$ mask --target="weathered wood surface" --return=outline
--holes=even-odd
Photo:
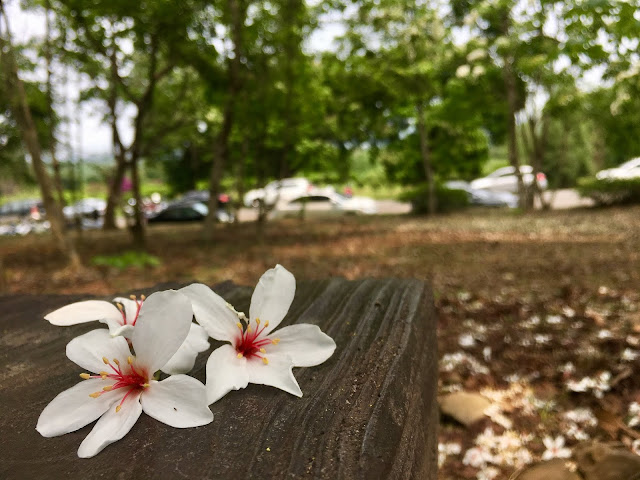
[[[39,414],[55,395],[77,383],[80,369],[65,357],[65,344],[75,336],[100,326],[96,323],[64,328],[49,325],[42,317],[53,309],[87,297],[69,296],[0,296],[1,317],[0,392],[0,479],[78,478],[159,479],[183,478],[260,479],[307,478],[346,479],[436,479],[437,443],[437,408],[435,395],[437,386],[436,322],[430,290],[421,282],[409,280],[370,280],[354,281],[334,280],[300,283],[291,309],[281,326],[296,323],[315,323],[336,340],[337,350],[329,360],[318,367],[293,369],[304,395],[300,399],[274,388],[250,384],[245,390],[233,391],[211,406],[215,420],[208,426],[184,430],[171,428],[143,414],[128,435],[91,459],[79,459],[75,452],[93,425],[57,438],[43,438],[34,430]],[[214,289],[240,310],[248,311],[252,289],[224,283]],[[204,382],[207,353],[200,354],[192,375]]]

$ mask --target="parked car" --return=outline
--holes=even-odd
[[[514,168],[510,166],[498,169],[485,177],[474,180],[470,183],[471,188],[475,190],[487,190],[509,192],[514,194],[518,194],[518,183]],[[521,165],[520,172],[525,186],[530,187],[535,180],[541,190],[545,190],[548,186],[548,182],[545,174],[541,172],[537,173],[534,179],[533,168],[528,165]]]
[[[339,194],[332,187],[328,187],[323,189],[314,189],[309,193],[297,196],[291,199],[278,201],[278,202],[270,213],[270,218],[280,218],[301,216],[303,208],[305,217],[322,218],[327,218],[350,214],[354,215],[367,214],[373,214],[377,213],[376,203],[373,199],[366,197],[354,197],[348,198]]]
[[[508,192],[497,191],[477,189],[472,188],[468,182],[460,181],[449,181],[444,184],[446,188],[453,190],[462,190],[466,192],[468,197],[469,203],[472,205],[494,207],[505,207],[514,208],[518,207],[518,198],[515,194]]]
[[[596,178],[601,180],[606,179],[619,179],[640,178],[640,157],[636,157],[618,166],[618,167],[602,170],[596,173]]]
[[[201,202],[185,201],[178,201],[170,203],[164,210],[153,214],[148,218],[148,223],[203,221],[208,214],[209,210],[206,204]],[[217,218],[219,222],[226,223],[231,223],[235,220],[233,215],[223,208],[219,208],[217,214]]]
[[[274,205],[277,201],[284,200],[289,200],[295,197],[303,195],[310,192],[314,188],[313,184],[304,178],[288,178],[271,182],[261,189],[257,189],[251,190],[244,195],[243,202],[246,207],[252,207],[257,208],[262,200],[266,205],[270,206]]]
[[[105,200],[97,198],[84,198],[71,205],[65,206],[63,209],[63,214],[67,219],[71,219],[75,217],[88,218],[96,220],[100,217],[104,216],[107,204]]]
[[[34,217],[34,219],[38,219],[44,215],[44,209],[41,200],[37,199],[26,199],[28,200],[23,200],[8,202],[1,206],[0,207],[0,216],[3,220],[12,219],[19,220],[28,217]]]

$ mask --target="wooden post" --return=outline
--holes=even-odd
[[[82,297],[13,295],[0,298],[4,353],[0,358],[0,370],[5,375],[0,392],[0,447],[3,451],[0,469],[1,478],[45,478],[53,473],[60,478],[157,478],[286,479],[291,478],[437,480],[437,374],[436,323],[431,290],[418,280],[333,280],[299,283],[294,302],[282,326],[297,323],[315,323],[336,340],[337,350],[329,360],[318,367],[293,369],[304,395],[301,399],[274,388],[251,384],[245,390],[233,391],[211,406],[214,416],[213,424],[193,429],[173,429],[143,414],[128,434],[92,459],[77,459],[76,450],[93,425],[57,438],[43,438],[34,430],[39,414],[52,398],[79,381],[78,374],[83,370],[65,358],[65,344],[75,336],[103,325],[97,323],[58,328],[43,320],[44,314]],[[240,310],[248,311],[252,289],[227,283],[214,289]],[[199,356],[192,375],[204,382],[208,352]]]

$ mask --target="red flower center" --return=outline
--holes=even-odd
[[[256,317],[256,327],[254,332],[250,319],[245,329],[241,322],[236,323],[240,331],[240,335],[236,337],[235,346],[239,358],[245,357],[250,358],[255,357],[261,359],[263,363],[268,364],[268,360],[264,354],[266,354],[265,346],[272,344],[277,344],[280,339],[271,339],[265,334],[263,337],[262,335],[269,324],[268,320],[264,325],[260,326],[260,319]]]

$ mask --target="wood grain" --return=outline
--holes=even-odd
[[[293,305],[281,326],[296,323],[315,323],[336,340],[336,353],[320,367],[293,369],[304,395],[301,399],[273,388],[255,385],[230,393],[211,406],[215,420],[208,426],[185,430],[175,429],[142,415],[129,434],[91,459],[78,459],[76,450],[93,425],[57,438],[43,438],[34,430],[40,412],[55,395],[77,383],[81,369],[65,358],[65,344],[77,335],[100,326],[96,323],[63,328],[49,325],[42,317],[53,309],[87,297],[17,295],[0,297],[1,318],[0,383],[0,479],[105,478],[275,479],[296,478],[348,479],[436,479],[437,445],[437,378],[436,321],[430,289],[417,280],[350,280],[334,279],[299,283]],[[248,311],[252,289],[227,282],[214,289],[240,310]],[[204,382],[207,354],[201,354],[191,375]]]

